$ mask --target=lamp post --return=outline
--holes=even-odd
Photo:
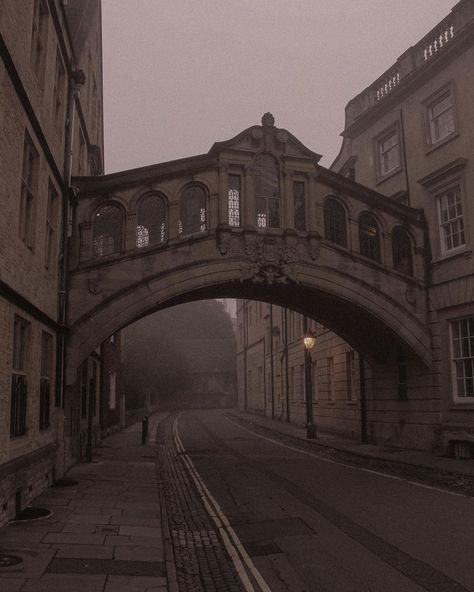
[[[312,392],[312,364],[311,351],[315,344],[316,340],[315,336],[311,332],[307,332],[303,340],[304,344],[305,366],[305,387],[306,409],[306,437],[309,439],[316,439],[316,428],[313,417]]]

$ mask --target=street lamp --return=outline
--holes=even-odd
[[[316,340],[315,336],[309,331],[305,336],[303,340],[304,344],[305,362],[305,387],[306,409],[306,437],[309,439],[316,439],[316,427],[313,418],[312,393],[312,366],[311,349],[314,347]]]

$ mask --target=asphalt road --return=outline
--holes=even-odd
[[[451,592],[474,591],[474,499],[347,466],[296,449],[255,434],[215,411],[188,411],[178,416],[177,431],[188,456],[272,592]]]

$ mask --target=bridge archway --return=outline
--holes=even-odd
[[[424,277],[424,223],[420,213],[363,187],[320,166],[319,156],[306,148],[286,130],[277,129],[267,113],[260,126],[253,126],[231,140],[215,144],[208,154],[96,178],[75,179],[80,190],[76,212],[69,282],[69,323],[67,383],[74,382],[76,368],[86,356],[115,331],[156,310],[191,300],[214,297],[237,297],[260,300],[282,305],[308,315],[333,330],[366,356],[382,362],[395,352],[409,353],[427,368],[431,363],[431,344],[426,305]],[[102,254],[93,249],[92,215],[101,205],[110,203],[112,198],[121,204],[123,211],[123,240],[120,249]],[[165,218],[168,231],[161,242],[137,245],[137,206],[142,195],[167,195]],[[403,225],[412,240],[413,268],[411,274],[404,273],[393,266],[390,228]],[[347,245],[338,244],[325,229],[324,203],[328,195],[334,196],[346,212]],[[363,212],[370,212],[379,223],[380,256],[373,258],[361,250],[359,220]],[[183,218],[182,187],[201,187],[206,196],[205,213],[191,205],[192,232],[182,232],[189,224]],[[271,155],[275,163],[271,183],[263,188],[258,156]],[[278,217],[270,218],[278,206]]]

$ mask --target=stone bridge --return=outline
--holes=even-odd
[[[431,347],[425,285],[425,225],[423,214],[364,187],[319,165],[320,156],[308,149],[287,130],[276,128],[271,114],[264,115],[261,126],[252,126],[228,141],[215,143],[207,154],[98,177],[73,179],[79,189],[71,242],[68,309],[69,313],[68,383],[74,382],[77,365],[95,348],[117,330],[161,308],[196,299],[220,297],[251,298],[285,306],[312,317],[337,333],[367,357],[383,363],[394,352],[413,355],[425,368],[431,366]]]

